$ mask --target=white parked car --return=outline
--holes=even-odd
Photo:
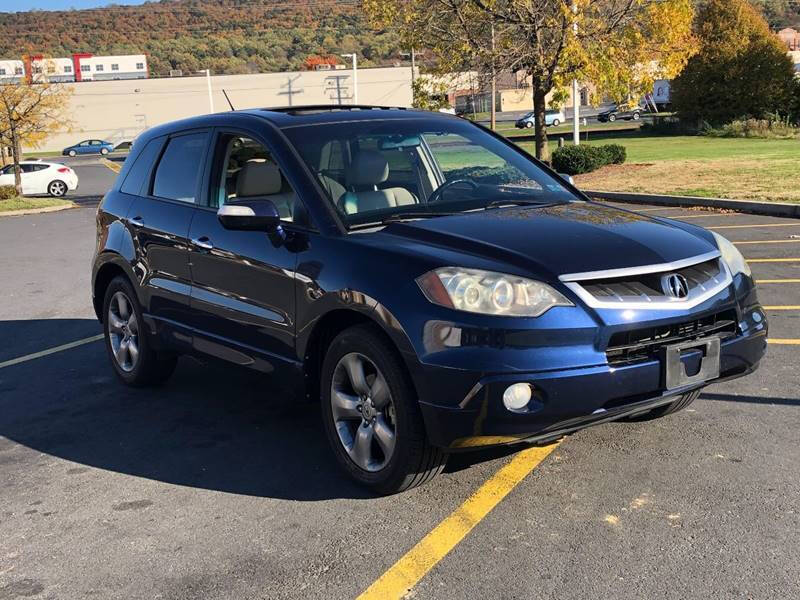
[[[42,195],[47,194],[54,197],[62,197],[68,192],[78,188],[79,180],[74,170],[62,164],[39,161],[23,161],[19,164],[21,168],[22,190],[23,195]],[[14,164],[0,168],[0,185],[15,185]]]

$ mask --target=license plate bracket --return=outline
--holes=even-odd
[[[705,339],[666,346],[664,350],[664,368],[666,389],[670,390],[718,378],[720,374],[720,353],[721,345],[719,337],[710,337]],[[701,350],[702,354],[698,371],[693,375],[688,375],[684,364],[681,358],[682,354],[691,350]]]

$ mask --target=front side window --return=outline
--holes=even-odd
[[[153,183],[152,195],[157,197],[185,202],[195,202],[199,180],[206,148],[208,135],[204,132],[175,137],[170,139],[157,167]]]
[[[234,134],[221,134],[217,140],[214,164],[214,177],[212,181],[209,205],[213,208],[218,208],[226,203],[250,199],[269,199],[276,207],[282,220],[289,222],[304,222],[305,212],[295,193],[269,149],[257,141],[245,136]]]
[[[526,155],[480,128],[460,120],[409,119],[369,120],[285,127],[284,131],[319,181],[323,189],[348,226],[378,222],[412,212],[416,218],[427,213],[448,213],[484,209],[503,204],[541,204],[579,200],[574,194],[565,188],[561,179],[546,172]]]

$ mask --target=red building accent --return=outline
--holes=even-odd
[[[41,61],[44,55],[38,54],[36,55],[27,55],[23,56],[23,60],[26,80],[29,85],[33,80],[33,63],[37,61]]]
[[[81,60],[86,58],[90,58],[94,55],[90,53],[73,53],[72,56],[74,75],[76,82],[82,82]]]

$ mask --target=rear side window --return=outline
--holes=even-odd
[[[192,203],[196,201],[197,190],[206,150],[208,135],[204,132],[171,138],[168,143],[156,170],[152,194],[156,197]]]
[[[123,193],[135,195],[140,195],[145,185],[149,180],[149,176],[152,172],[153,165],[163,144],[164,138],[163,137],[150,140],[136,158],[125,179],[120,189]]]

